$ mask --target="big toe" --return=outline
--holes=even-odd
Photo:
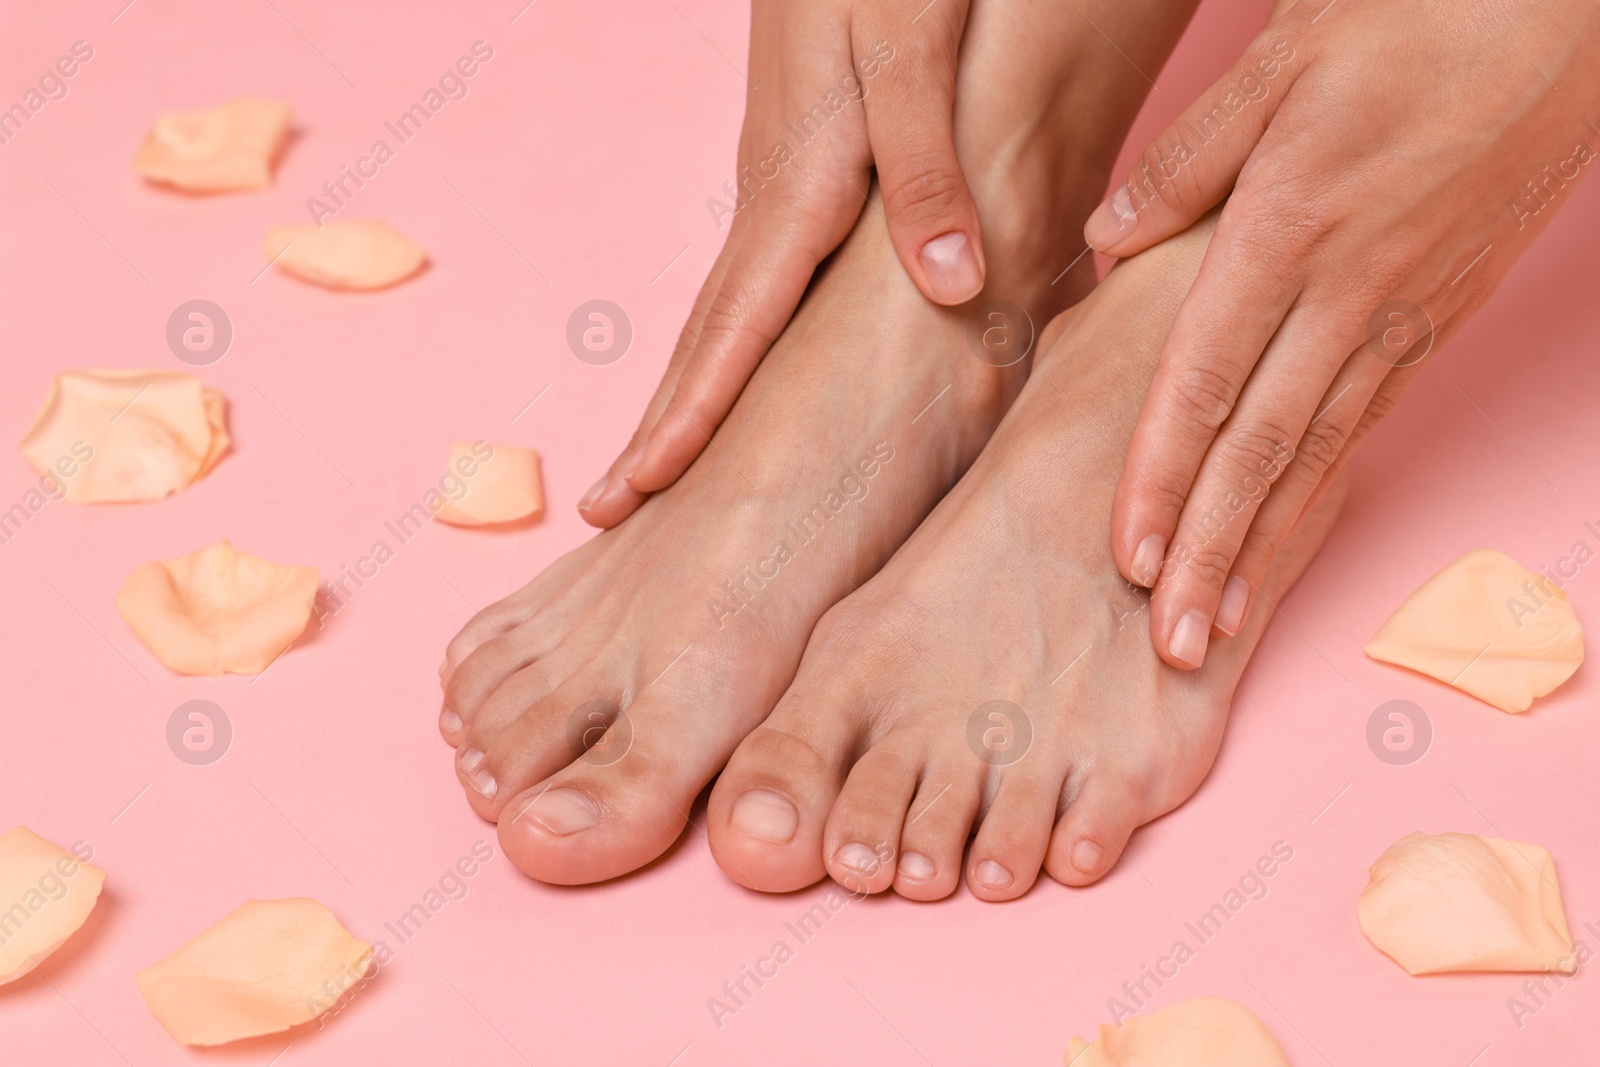
[[[745,738],[731,758],[713,790],[708,811],[708,832],[715,859],[727,875],[748,888],[769,892],[785,892],[814,884],[826,875],[822,855],[824,827],[848,771],[854,736],[844,717],[813,706],[811,701],[791,691],[766,722]]]

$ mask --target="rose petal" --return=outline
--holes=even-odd
[[[286,272],[311,283],[334,289],[373,290],[394,285],[419,271],[427,258],[426,251],[379,220],[330,221],[319,227],[315,225],[279,226],[268,232],[262,247],[267,257]]]
[[[461,526],[480,526],[514,521],[540,515],[543,505],[538,453],[534,450],[511,445],[457,442],[451,448],[449,470],[466,489],[458,500],[448,500],[436,515],[439,520]]]
[[[1246,1007],[1226,998],[1205,997],[1178,1002],[1148,1014],[1101,1026],[1099,1041],[1091,1045],[1075,1037],[1067,1049],[1066,1062],[1074,1067],[1288,1067],[1288,1062],[1271,1032]]]
[[[1575,971],[1576,966],[1551,853],[1537,845],[1458,833],[1428,835],[1414,832],[1388,848],[1370,868],[1368,885],[1361,892],[1357,911],[1362,930],[1373,944],[1414,975],[1466,971]]]
[[[185,489],[214,466],[231,444],[225,423],[226,401],[220,392],[205,388],[199,379],[187,374],[164,371],[73,370],[57,375],[39,415],[18,448],[40,474],[48,473],[64,489],[65,499],[78,503],[112,503],[154,501]]]
[[[1401,605],[1366,646],[1366,654],[1377,660],[1406,667],[1450,684],[1508,713],[1526,711],[1536,697],[1546,695],[1567,680],[1583,661],[1583,632],[1566,594],[1545,577],[1537,575],[1497,551],[1475,550],[1461,557],[1428,580]]]
[[[298,637],[308,622],[317,588],[317,571],[312,567],[279,565],[239,551],[223,540],[199,551],[173,560],[149,562],[133,570],[115,600],[119,612],[138,636],[165,665],[182,674],[260,673]]]
[[[0,836],[0,985],[22,978],[61,946],[85,921],[97,903],[105,874],[20,825]]]
[[[367,973],[373,946],[352,936],[325,905],[305,897],[279,900],[250,900],[159,962],[137,973],[136,982],[150,1010],[171,1036],[184,1045],[217,1045],[249,1037],[279,1032],[316,1018],[336,1003],[343,992]]]
[[[292,106],[283,102],[258,99],[238,99],[200,112],[164,114],[160,116],[133,159],[134,170],[148,180],[192,192],[218,192],[271,186],[272,168],[289,129]]]

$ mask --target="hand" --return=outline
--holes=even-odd
[[[1118,567],[1129,581],[1153,588],[1151,623],[1156,650],[1173,667],[1198,667],[1214,629],[1236,634],[1276,550],[1372,425],[1390,410],[1426,358],[1481,305],[1597,157],[1600,89],[1600,8],[1587,0],[1507,0],[1486,5],[1433,4],[1410,0],[1301,0],[1257,38],[1228,73],[1146,148],[1128,181],[1087,222],[1086,241],[1105,253],[1128,256],[1182,230],[1219,202],[1228,200],[1197,280],[1178,312],[1128,450],[1114,505],[1112,539]]]
[[[619,523],[652,492],[670,485],[699,454],[796,308],[817,265],[847,236],[865,206],[875,165],[892,241],[906,271],[925,296],[942,305],[965,303],[983,287],[985,268],[978,216],[955,153],[952,122],[957,53],[967,17],[967,0],[941,0],[917,14],[887,0],[754,0],[751,27],[749,92],[739,148],[737,179],[728,186],[725,209],[712,204],[720,222],[731,213],[730,234],[695,303],[658,391],[627,448],[578,505],[587,522],[604,527]]]

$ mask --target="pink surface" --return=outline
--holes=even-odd
[[[1369,862],[1405,832],[1455,830],[1533,840],[1553,850],[1575,936],[1600,949],[1596,683],[1590,667],[1524,717],[1508,717],[1434,682],[1365,660],[1360,645],[1415,585],[1467,548],[1497,547],[1535,569],[1600,536],[1600,481],[1592,439],[1600,398],[1593,247],[1600,187],[1581,186],[1551,231],[1365,449],[1345,521],[1275,622],[1246,681],[1218,767],[1192,802],[1137,837],[1122,866],[1097,888],[1071,892],[1046,879],[1019,903],[851,902],[804,946],[785,928],[823,896],[758,897],[721,876],[696,829],[646,873],[596,888],[558,890],[525,880],[498,854],[403,947],[386,929],[492,830],[467,810],[436,729],[436,662],[461,621],[588,536],[572,506],[632,429],[721,236],[703,204],[727,176],[742,107],[745,12],[740,0],[578,4],[449,4],[416,11],[286,0],[243,5],[141,0],[118,16],[112,4],[34,4],[11,14],[0,47],[6,105],[80,38],[95,56],[0,154],[3,203],[0,438],[20,439],[55,372],[73,366],[182,368],[163,341],[168,313],[197,296],[224,306],[237,334],[225,359],[198,372],[229,395],[236,452],[190,491],[157,506],[91,509],[51,503],[0,549],[0,677],[5,679],[0,829],[19,822],[66,846],[85,840],[108,875],[105,898],[83,933],[32,978],[0,991],[0,1058],[9,1064],[335,1063],[719,1063],[1050,1064],[1180,938],[1196,950],[1152,1003],[1212,993],[1242,1000],[1276,1032],[1294,1064],[1575,1064],[1591,1056],[1600,981],[1586,969],[1518,1025],[1508,1007],[1522,976],[1411,978],[1362,940],[1353,908]],[[499,536],[433,524],[405,546],[324,629],[258,678],[182,679],[164,670],[115,615],[113,593],[134,566],[228,537],[243,550],[332,573],[361,556],[439,475],[451,442],[482,437],[541,449],[550,507],[543,524]],[[397,955],[328,1027],[205,1054],[177,1047],[142,1006],[132,975],[250,897],[320,898],[359,936],[385,938]],[[261,270],[260,237],[271,224],[307,220],[305,202],[480,38],[495,50],[469,87],[367,184],[345,215],[380,215],[431,250],[431,268],[401,289],[366,297],[328,293]],[[127,163],[154,114],[249,93],[294,100],[299,132],[268,192],[207,200],[179,198],[136,181]],[[1166,72],[1138,128],[1149,135],[1225,65],[1260,19],[1212,0]],[[637,331],[629,356],[606,368],[578,362],[563,343],[567,315],[594,297],[623,304]],[[1370,712],[1395,697],[1423,705],[1435,727],[1431,752],[1411,767],[1381,763],[1364,741]],[[174,707],[199,697],[224,707],[236,735],[220,763],[192,767],[167,750],[165,727]],[[1295,854],[1203,947],[1186,929],[1280,840]],[[797,954],[719,1029],[706,1002],[783,938]],[[0,510],[35,480],[19,455],[0,461]],[[1600,587],[1593,565],[1568,584],[1581,618],[1595,620]]]

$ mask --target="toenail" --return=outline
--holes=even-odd
[[[440,720],[441,729],[447,733],[455,733],[461,730],[463,726],[463,721],[457,712],[449,706],[445,706],[441,711]]]
[[[1001,890],[1010,886],[1014,880],[1013,876],[1009,870],[994,860],[986,860],[977,865],[974,873],[977,881],[986,888],[994,890]]]
[[[934,863],[928,857],[915,853],[906,853],[901,856],[898,866],[898,872],[907,878],[916,881],[928,881],[937,873]]]
[[[497,784],[493,776],[487,768],[481,768],[469,774],[469,783],[475,791],[486,798],[493,798],[497,790]]]
[[[458,763],[462,770],[469,775],[483,763],[485,755],[482,751],[474,747],[469,746],[461,749],[458,755]]]
[[[1191,609],[1182,616],[1175,627],[1169,647],[1169,653],[1175,659],[1193,668],[1201,667],[1205,657],[1210,627],[1210,618],[1199,609]]]
[[[550,833],[563,836],[575,833],[592,827],[600,821],[600,816],[592,801],[581,792],[568,788],[549,789],[537,798],[522,813],[531,817]]]
[[[1074,847],[1072,851],[1072,861],[1075,867],[1085,874],[1092,874],[1099,870],[1103,860],[1104,849],[1096,842],[1086,838],[1080,840]]]
[[[849,843],[839,848],[835,855],[836,861],[842,865],[858,872],[869,875],[875,873],[880,864],[878,854],[866,845],[858,843]]]
[[[745,835],[776,844],[786,844],[793,838],[798,826],[798,812],[790,802],[775,793],[764,790],[753,790],[740,795],[733,804],[730,817],[732,827]]]
[[[1231,637],[1236,635],[1243,623],[1249,599],[1250,589],[1249,583],[1243,578],[1237,575],[1229,578],[1224,586],[1215,624],[1224,634]]]
[[[609,475],[604,475],[586,492],[577,505],[577,509],[581,512],[587,512],[599,498],[607,486]]]
[[[441,678],[447,673],[449,662],[447,656],[446,658],[442,660],[438,667],[437,672]]]
[[[1157,534],[1150,534],[1143,538],[1137,546],[1131,567],[1133,582],[1146,588],[1151,588],[1156,584],[1166,548],[1166,540]]]

